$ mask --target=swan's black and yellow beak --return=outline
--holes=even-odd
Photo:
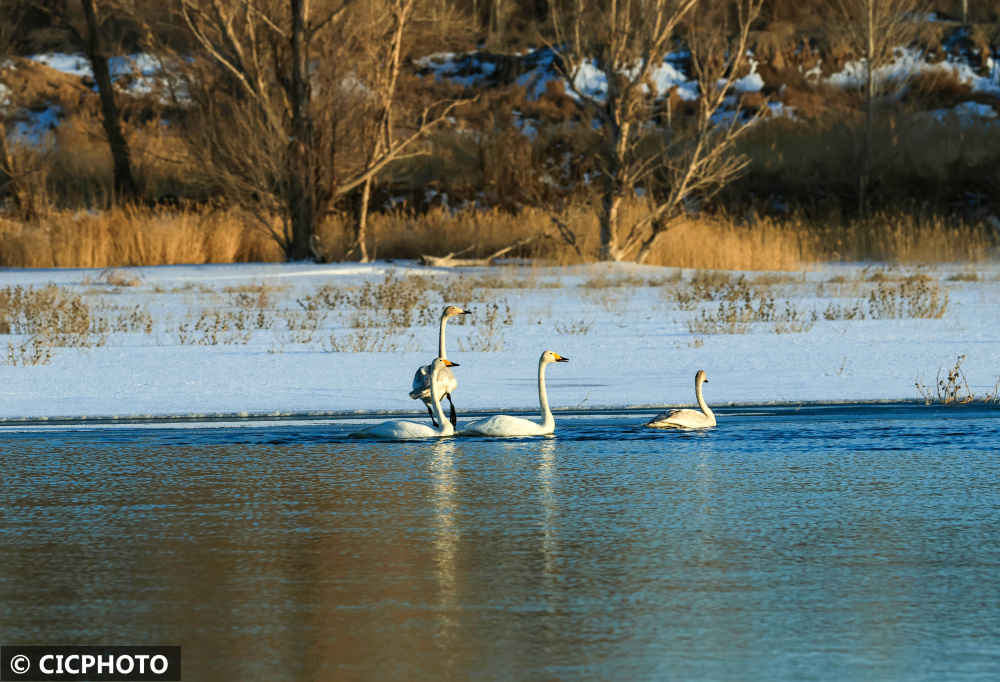
[[[465,315],[471,314],[471,311],[463,310],[462,311],[461,309],[460,314]]]
[[[443,359],[443,364],[448,367],[456,367],[461,366],[457,363],[455,363],[450,361],[446,359]]]
[[[568,362],[569,360],[568,358],[561,356],[557,353],[553,353],[556,362]]]

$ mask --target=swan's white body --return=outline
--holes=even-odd
[[[435,427],[408,421],[389,421],[352,434],[352,437],[360,438],[407,439],[419,439],[449,436],[455,432],[452,424],[446,417],[440,404],[441,394],[441,382],[433,382],[430,388],[432,406],[440,426]],[[457,365],[441,358],[436,358],[430,366],[431,376],[435,378],[448,367]]]
[[[712,427],[716,426],[716,420],[714,414],[704,401],[702,390],[702,384],[708,382],[704,370],[698,370],[695,381],[697,402],[701,410],[683,409],[662,413],[645,425],[649,427],[660,428],[684,428],[695,429]]]
[[[568,362],[568,359],[550,351],[546,351],[541,355],[538,368],[538,388],[542,419],[541,423],[507,415],[496,415],[473,422],[467,425],[460,431],[458,435],[474,435],[498,437],[508,437],[542,435],[553,434],[555,423],[548,402],[545,384],[545,367],[552,362]]]
[[[429,412],[431,407],[431,365],[419,367],[413,378],[412,389],[409,395],[412,399],[419,399],[427,406]],[[468,314],[468,312],[453,306],[447,306],[444,311],[440,320],[438,358],[447,359],[445,345],[445,338],[446,324],[449,318],[454,316]],[[451,394],[457,387],[457,381],[452,371],[447,366],[439,373],[437,382],[440,386],[442,397],[447,397],[451,403]]]

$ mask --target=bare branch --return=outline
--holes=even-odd
[[[414,142],[424,136],[433,128],[447,119],[449,113],[456,107],[475,101],[476,98],[450,101],[439,115],[428,122],[427,118],[433,105],[424,110],[421,124],[416,131],[384,152],[381,156],[374,160],[364,169],[345,181],[336,185],[333,189],[333,196],[341,196],[356,188],[380,172],[391,163],[399,159],[402,151]]]
[[[459,259],[454,257],[474,249],[476,245],[457,253],[452,252],[443,257],[438,257],[426,255],[421,256],[420,263],[427,266],[440,267],[464,267],[487,266],[492,265],[497,258],[511,251],[534,241],[542,236],[537,234],[522,238],[484,258],[474,259]]]

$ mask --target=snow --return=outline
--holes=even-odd
[[[687,77],[679,65],[684,56],[677,53],[669,53],[663,64],[653,71],[652,78],[657,88],[657,94],[664,95],[672,88],[676,86],[678,96],[682,99],[688,101],[696,100],[699,96],[699,91],[697,82]]]
[[[28,56],[28,59],[37,62],[55,70],[66,74],[81,77],[92,77],[93,75],[89,62],[85,55],[77,53],[45,53]]]
[[[936,122],[945,125],[957,125],[962,127],[995,125],[998,114],[992,106],[986,104],[974,102],[963,102],[949,109],[939,109],[917,113],[917,117]]]
[[[699,93],[697,83],[687,77],[676,63],[678,57],[672,53],[667,55],[663,63],[650,71],[650,80],[655,88],[655,96],[665,96],[670,90],[676,87],[676,92],[681,99],[689,101],[697,100]],[[574,84],[578,91],[586,97],[598,101],[604,100],[607,90],[607,81],[604,73],[599,69],[595,59],[582,61],[573,79]],[[651,88],[644,84],[643,91],[649,93]],[[640,67],[636,65],[631,71],[637,71]]]
[[[112,332],[103,347],[57,349],[49,365],[5,366],[6,343],[23,343],[24,337],[0,337],[0,419],[206,415],[260,415],[389,411],[419,413],[422,409],[407,396],[415,368],[428,362],[436,351],[436,323],[411,327],[397,352],[367,353],[328,352],[320,342],[295,343],[282,325],[253,331],[246,344],[182,345],[174,328],[231,299],[225,288],[265,284],[276,308],[299,309],[296,300],[327,284],[340,288],[382,283],[389,274],[451,285],[463,278],[490,278],[492,286],[475,291],[468,303],[476,311],[466,325],[448,325],[449,358],[460,364],[455,402],[460,412],[537,408],[535,377],[538,355],[548,348],[572,359],[547,369],[549,397],[556,408],[691,405],[694,372],[704,368],[708,372],[707,400],[713,405],[916,399],[915,379],[933,385],[939,368],[953,366],[958,355],[968,355],[964,368],[973,392],[980,394],[993,388],[1000,366],[1000,266],[977,267],[978,281],[951,281],[950,277],[968,270],[956,265],[920,269],[947,288],[952,301],[943,319],[818,320],[809,332],[777,334],[763,327],[749,334],[691,334],[686,321],[718,306],[717,300],[683,311],[663,293],[675,285],[661,281],[679,274],[673,269],[627,265],[547,267],[528,265],[447,270],[381,263],[370,265],[264,264],[130,268],[122,274],[139,281],[135,287],[103,285],[100,270],[0,270],[0,287],[57,285],[82,294],[94,307],[146,308],[156,321],[153,334]],[[794,274],[772,287],[780,308],[785,300],[805,310],[823,310],[831,302],[849,303],[858,297],[828,298],[836,279],[866,280],[879,271],[848,265],[829,265]],[[512,324],[500,326],[504,350],[476,352],[467,349],[479,336],[490,303],[511,308]],[[352,310],[334,310],[323,324],[320,334],[349,334]],[[422,304],[435,320],[445,302],[436,291],[428,290]],[[692,272],[679,273],[688,282]]]
[[[470,87],[481,85],[495,74],[496,65],[487,61],[480,59],[476,52],[471,52],[460,55],[448,52],[441,52],[413,60],[417,66],[435,76],[436,81],[449,80],[464,87]]]
[[[164,94],[173,90],[179,102],[185,103],[190,99],[183,79],[168,74],[160,57],[145,53],[136,53],[131,55],[110,57],[108,61],[111,78],[117,83],[130,78],[120,89],[128,94],[138,97],[161,93],[161,101],[168,103],[169,98]],[[73,76],[93,78],[93,73],[88,59],[83,54],[51,53],[30,55],[28,59]]]
[[[58,127],[63,111],[61,106],[51,105],[43,109],[36,111],[22,109],[17,114],[17,119],[9,135],[14,140],[36,146],[41,145],[45,140],[48,133]]]
[[[489,85],[496,75],[497,66],[476,52],[462,53],[441,52],[417,59],[415,63],[423,74],[433,75],[436,81],[447,80],[464,87]],[[556,55],[550,47],[530,51],[520,60],[526,69],[517,79],[517,84],[528,89],[529,97],[536,99],[545,93],[549,81],[564,79],[555,66]],[[698,96],[698,84],[686,76],[680,63],[691,56],[687,53],[669,53],[662,64],[651,70],[650,80],[657,96],[663,96],[676,86],[678,95],[684,100],[695,100]],[[602,100],[607,92],[606,78],[593,58],[582,61],[573,78],[573,85],[587,98]],[[565,92],[578,100],[578,95],[566,84]],[[747,82],[747,87],[753,87],[752,79]],[[650,92],[648,83],[643,91]],[[637,64],[632,70],[639,69]]]
[[[896,48],[894,52],[895,60],[890,64],[875,70],[876,80],[903,87],[907,79],[919,73],[940,72],[949,73],[962,83],[969,85],[973,93],[995,96],[1000,96],[1000,70],[991,58],[984,63],[988,74],[984,76],[979,75],[971,65],[954,57],[935,63],[927,62],[925,53],[915,48]],[[861,87],[864,81],[865,71],[865,60],[847,62],[842,70],[829,76],[826,83],[841,87]]]
[[[117,89],[133,97],[139,97],[157,94],[161,103],[187,105],[191,100],[184,80],[168,71],[159,57],[149,54],[138,53],[127,56],[117,56],[109,59],[109,69]],[[21,109],[14,114],[16,122],[9,132],[11,139],[34,146],[43,145],[49,132],[59,126],[64,113],[62,107],[51,105],[46,108],[37,110]],[[46,53],[29,56],[28,59],[72,76],[93,78],[89,61],[83,54]],[[10,90],[0,83],[0,112],[4,113],[9,101]],[[12,64],[5,64],[1,67],[13,68]],[[93,90],[98,90],[95,84]]]
[[[817,79],[821,78],[822,72],[822,58],[817,58],[816,63],[813,67],[803,73],[804,77],[807,79]],[[802,72],[802,67],[800,66],[798,71]]]
[[[773,118],[786,118],[794,121],[798,120],[796,115],[794,106],[786,105],[780,102],[769,102],[767,105],[770,111],[770,116]]]
[[[760,92],[765,85],[763,79],[756,70],[760,63],[751,56],[748,56],[748,62],[750,66],[749,74],[735,81],[732,88],[739,93],[756,92]],[[719,79],[718,86],[722,88],[725,84],[725,79]]]

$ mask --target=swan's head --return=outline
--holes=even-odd
[[[561,362],[567,362],[570,360],[554,352],[550,351],[544,351],[541,357],[541,361],[544,363]]]
[[[704,370],[699,370],[696,375],[696,384],[707,383],[707,376]]]
[[[436,358],[432,364],[432,368],[434,372],[445,367],[456,367],[461,366],[457,363],[455,363],[443,358]]]
[[[462,315],[471,314],[470,312],[462,309],[455,306],[448,306],[444,309],[443,316],[444,318],[448,318],[454,316]]]

